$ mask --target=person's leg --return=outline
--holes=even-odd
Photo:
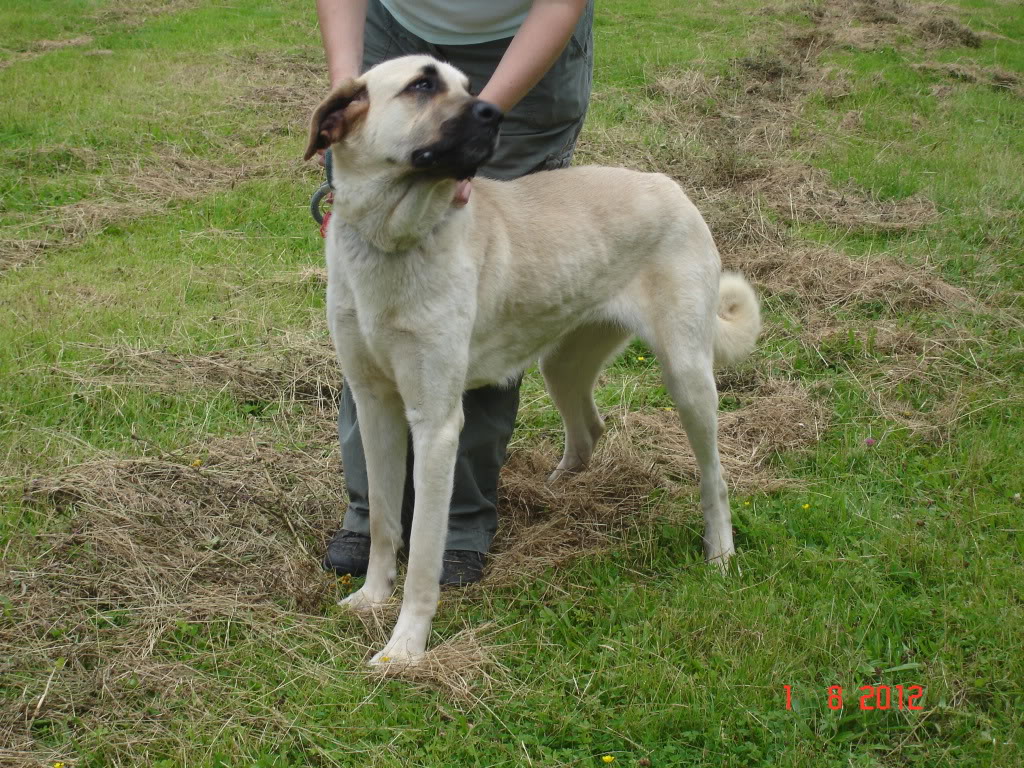
[[[363,575],[367,569],[369,554],[369,513],[366,462],[355,404],[348,387],[343,385],[342,396],[339,406],[338,431],[344,476],[349,498],[341,530],[337,531],[328,543],[324,563],[325,568],[334,570],[340,574]],[[390,16],[377,0],[369,0],[364,39],[363,71],[387,59],[409,54],[429,52],[425,44],[404,32]],[[406,476],[406,485],[402,508],[403,527],[407,532],[410,526],[412,503],[412,452],[410,446]],[[327,156],[328,181],[332,181],[330,160]]]
[[[544,78],[504,119],[497,153],[479,175],[510,180],[540,170],[559,168],[568,165],[586,113],[590,92],[592,65],[591,31],[593,7],[590,3],[565,51]],[[466,392],[463,400],[465,416],[456,468],[455,488],[450,511],[447,550],[487,554],[498,525],[497,502],[498,481],[519,406],[519,381],[508,387],[489,386]],[[467,74],[476,93],[487,82],[508,45],[509,39],[468,46],[438,46],[435,53]],[[482,568],[483,557],[475,561]],[[470,567],[474,561],[465,558]]]
[[[456,466],[456,482],[451,504],[447,549],[487,553],[497,528],[497,495],[499,474],[505,460],[507,446],[512,434],[519,403],[519,381],[509,387],[485,387],[467,391],[463,397],[465,423],[461,434]]]
[[[481,176],[499,179],[513,179],[535,172],[568,166],[587,112],[591,90],[593,63],[592,27],[593,23],[593,4],[591,0],[582,15],[566,48],[547,73],[516,106],[504,116],[496,152],[487,165],[478,171]],[[489,79],[511,40],[505,39],[481,44],[464,46],[440,46],[437,50],[441,57],[468,75],[474,92],[479,92]]]

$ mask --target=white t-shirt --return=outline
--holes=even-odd
[[[514,36],[525,19],[534,0],[415,0],[381,0],[382,4],[404,28],[427,42],[440,45],[464,45],[482,43]]]

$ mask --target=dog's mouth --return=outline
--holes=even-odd
[[[414,150],[411,155],[412,168],[441,177],[459,180],[471,178],[493,155],[496,149],[500,124],[504,115],[495,105],[479,100],[472,100],[460,114],[445,121],[441,126],[441,138],[433,144]]]

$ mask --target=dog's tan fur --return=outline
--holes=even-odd
[[[722,275],[718,254],[705,222],[678,185],[666,176],[605,167],[586,167],[538,173],[509,183],[475,178],[468,206],[451,207],[455,180],[417,172],[408,161],[415,149],[436,140],[441,125],[472,102],[463,73],[430,57],[412,56],[385,62],[336,90],[315,113],[307,155],[333,145],[335,202],[327,238],[328,320],[340,363],[357,405],[368,468],[371,536],[370,566],[364,586],[343,602],[355,609],[370,609],[392,596],[401,531],[400,510],[409,430],[413,436],[415,505],[404,602],[391,639],[372,663],[411,663],[424,652],[436,604],[457,445],[463,422],[461,396],[469,388],[510,381],[536,360],[565,423],[566,452],[552,475],[584,469],[604,428],[591,393],[603,365],[636,335],[653,347],[700,466],[705,556],[723,567],[734,550],[729,505],[716,442],[717,395],[711,366],[738,361],[752,350],[760,329],[759,304],[750,286],[738,275]],[[408,97],[407,84],[429,65],[435,68],[444,87],[428,98]]]

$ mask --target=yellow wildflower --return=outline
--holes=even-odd
[[[197,459],[192,462],[191,461],[191,466],[195,468],[200,467],[203,463],[201,459]]]
[[[64,768],[65,764],[62,762],[56,762],[53,764],[53,768]]]
[[[750,506],[751,504],[751,502],[749,501],[744,501],[744,506]]]
[[[808,503],[806,503],[802,505],[802,509],[804,510],[808,510],[810,508],[810,504]]]
[[[611,755],[605,755],[601,758],[604,763],[610,763],[614,761],[615,757]]]
[[[638,361],[643,362],[647,359],[643,356],[638,356],[636,359]]]

